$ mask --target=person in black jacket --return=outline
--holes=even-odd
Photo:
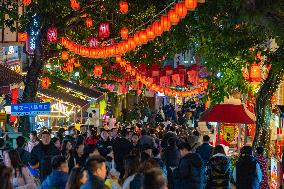
[[[165,133],[162,139],[161,144],[162,148],[166,148],[168,144],[168,139],[171,138],[175,138],[177,142],[178,140],[177,134],[176,132],[176,128],[173,126],[171,126],[167,132],[168,133]]]
[[[209,161],[206,168],[206,174],[207,178],[206,189],[229,189],[230,187],[230,183],[231,171],[230,162],[227,157],[224,150],[223,146],[219,145],[218,145],[214,148],[212,156]]]
[[[127,155],[129,155],[132,150],[133,147],[131,143],[127,138],[127,132],[126,130],[122,130],[121,134],[121,138],[119,138],[113,143],[113,147],[114,159],[116,165],[116,169],[120,172],[120,176],[123,177],[124,173],[123,163],[124,159]]]
[[[234,167],[233,177],[236,183],[236,188],[239,189],[259,189],[260,185],[260,183],[262,180],[262,174],[260,166],[257,160],[252,154],[252,147],[250,146],[244,146],[241,150],[240,152],[241,154],[238,161],[237,162],[235,168]]]
[[[106,157],[109,152],[108,151],[108,147],[113,145],[112,144],[112,143],[108,135],[108,131],[104,129],[102,129],[101,134],[101,136],[97,143],[98,148],[100,153],[102,156]]]
[[[168,139],[167,143],[167,147],[166,148],[165,147],[162,155],[162,159],[165,163],[166,167],[168,184],[170,189],[173,188],[174,184],[173,171],[178,165],[180,157],[180,153],[176,144],[176,138],[174,137],[172,137]]]
[[[16,150],[19,154],[21,159],[24,164],[24,165],[28,166],[29,165],[30,157],[30,153],[24,149],[24,146],[26,142],[25,143],[25,138],[23,136],[19,136],[16,138],[16,142],[17,146]]]
[[[196,152],[197,153],[201,156],[202,159],[204,164],[206,165],[209,160],[211,156],[213,151],[213,147],[209,144],[210,140],[210,137],[208,135],[204,135],[203,138],[203,144],[201,144],[201,145],[197,147]]]
[[[187,143],[181,143],[178,148],[179,148],[181,155],[182,159],[181,157],[178,167],[174,170],[174,178],[175,180],[174,189],[203,189],[204,181],[204,168],[202,160],[199,154],[191,152],[191,146]]]
[[[49,132],[48,131],[44,131],[41,136],[41,142],[32,149],[30,157],[31,164],[35,164],[35,162],[39,162],[41,177],[41,181],[43,181],[51,172],[52,171],[51,166],[51,158],[56,155],[59,155],[59,151],[58,150],[50,141],[51,141],[51,137]]]
[[[86,167],[88,171],[88,178],[86,183],[82,186],[81,185],[81,189],[109,189],[105,184],[105,179],[107,172],[105,161],[106,161],[104,157],[100,156],[94,156],[90,158],[89,158],[86,163]]]

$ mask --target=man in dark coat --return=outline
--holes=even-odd
[[[54,145],[54,144],[49,141],[51,141],[51,137],[49,132],[48,131],[44,131],[41,136],[41,142],[36,146],[32,149],[30,157],[31,164],[36,164],[33,162],[39,162],[41,177],[42,182],[51,172],[52,171],[51,166],[51,158],[56,155],[59,155],[59,151],[58,150]]]
[[[198,153],[201,157],[202,159],[204,164],[206,165],[208,162],[211,156],[213,151],[213,147],[209,144],[210,140],[210,137],[208,135],[204,135],[203,138],[203,144],[201,144],[198,148],[197,146],[196,153]]]
[[[239,160],[236,163],[233,174],[233,177],[236,183],[236,188],[239,189],[259,189],[260,187],[260,183],[262,180],[262,174],[260,166],[257,160],[252,154],[252,147],[250,146],[245,146],[241,149],[240,153],[241,153]]]
[[[175,126],[171,126],[168,131],[169,132],[165,133],[162,139],[161,144],[162,148],[166,148],[168,145],[168,139],[171,138],[175,138],[177,143],[178,141],[178,139]]]
[[[41,186],[41,189],[52,189],[50,188],[59,189],[65,189],[66,184],[68,179],[68,173],[69,169],[68,168],[68,164],[66,160],[63,156],[57,155],[52,158],[52,162],[51,164],[53,169],[51,173],[44,181]]]
[[[97,143],[98,148],[101,155],[105,157],[106,157],[109,152],[108,149],[108,147],[112,146],[111,140],[110,139],[108,135],[108,131],[104,129],[102,129],[101,134],[101,136]]]
[[[177,168],[174,171],[174,177],[175,181],[174,188],[177,189],[203,189],[204,181],[205,170],[204,167],[202,160],[199,154],[191,152],[191,146],[187,143],[181,143],[178,148],[179,148],[181,156],[182,157]]]
[[[105,179],[107,171],[105,161],[106,161],[104,157],[100,156],[94,156],[90,158],[89,158],[86,163],[86,167],[88,170],[88,179],[86,183],[82,186],[81,185],[81,189],[109,189],[105,184]]]
[[[132,150],[133,147],[131,143],[127,138],[127,136],[128,132],[126,130],[122,130],[121,134],[121,138],[116,139],[113,144],[114,160],[116,165],[116,169],[120,172],[121,177],[123,177],[124,173],[124,169],[123,164],[124,158],[128,155],[129,155]]]
[[[16,142],[17,146],[16,151],[18,152],[21,159],[23,163],[27,166],[30,164],[28,164],[30,160],[30,153],[24,149],[25,142],[25,138],[22,136],[20,136],[16,138]]]

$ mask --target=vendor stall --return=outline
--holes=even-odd
[[[237,150],[240,150],[242,143],[242,137],[244,140],[243,144],[246,145],[248,141],[247,138],[247,131],[248,129],[247,124],[255,124],[255,118],[254,114],[248,111],[245,106],[237,101],[235,99],[233,103],[229,101],[227,103],[214,105],[203,113],[198,121],[213,122],[218,122],[217,127],[217,143],[220,144],[222,140],[226,140],[230,145],[233,141],[232,139],[234,138],[237,145]],[[232,133],[236,136],[231,136]],[[221,132],[222,129],[222,134]]]

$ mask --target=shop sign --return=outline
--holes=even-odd
[[[278,189],[279,185],[278,187],[278,180],[280,179],[279,176],[278,172],[280,171],[278,165],[278,160],[276,158],[272,157],[271,160],[271,177],[270,188],[273,189]]]
[[[23,103],[21,104],[11,104],[11,115],[14,116],[18,116],[33,115],[37,115],[50,114],[51,109],[50,104],[51,103]]]

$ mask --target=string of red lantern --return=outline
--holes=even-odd
[[[151,83],[149,78],[139,73],[138,72],[135,68],[132,68],[131,64],[128,62],[124,60],[119,56],[117,56],[116,59],[116,61],[120,66],[125,68],[127,72],[136,77],[136,80],[141,82],[142,83],[148,88],[153,91],[157,92],[164,93],[168,96],[190,97],[195,97],[193,96],[197,95],[206,90],[207,86],[207,84],[205,84],[195,88],[195,89],[188,91],[179,91],[175,90],[165,87],[155,84]]]
[[[118,42],[118,43],[109,46],[103,47],[91,48],[86,46],[80,45],[70,40],[66,37],[62,37],[60,41],[63,46],[73,52],[82,56],[93,58],[104,58],[111,57],[123,54],[129,51],[134,49],[138,46],[148,43],[148,41],[152,40],[156,37],[161,35],[164,31],[168,31],[172,25],[176,25],[180,20],[182,18],[186,16],[188,10],[194,10],[197,6],[197,0],[186,0],[183,2],[176,2],[175,7],[169,10],[167,15],[161,16],[160,20],[156,21],[146,28],[136,32],[133,36],[127,38],[127,40]],[[109,32],[105,33],[101,36],[102,31],[100,31],[100,38],[106,38],[109,36]],[[103,27],[99,26],[105,30],[109,27],[106,23],[100,23],[105,25]],[[127,37],[124,34],[123,37]]]

